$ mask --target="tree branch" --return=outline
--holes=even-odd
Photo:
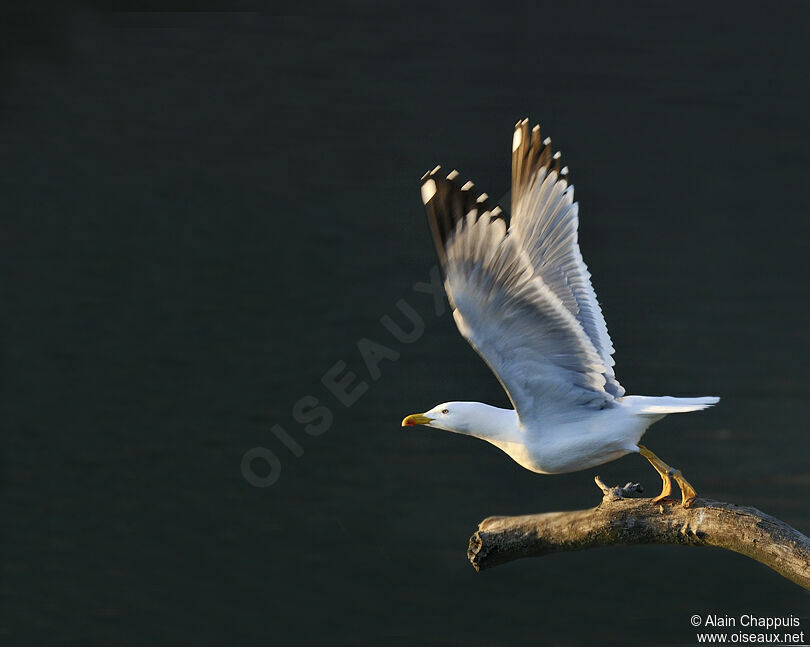
[[[605,546],[639,544],[675,544],[687,546],[715,546],[739,553],[764,564],[805,589],[810,589],[810,539],[790,526],[754,508],[699,498],[687,510],[675,501],[652,503],[652,499],[626,498],[642,490],[636,483],[614,488],[607,488],[597,476],[595,480],[603,492],[603,500],[595,509],[506,517],[490,517],[482,521],[469,543],[468,558],[477,571],[520,558]]]

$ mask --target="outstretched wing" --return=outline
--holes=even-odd
[[[528,119],[516,123],[512,149],[512,212],[510,222],[510,234],[514,236],[529,256],[530,262],[535,271],[582,327],[596,349],[605,366],[605,390],[616,398],[621,397],[626,392],[616,379],[614,371],[613,347],[604,318],[578,245],[578,205],[574,200],[574,186],[569,184],[567,167],[560,168],[560,152],[552,155],[550,138],[541,141],[540,127],[536,125],[530,131]]]
[[[533,269],[527,254],[507,228],[498,208],[491,205],[485,193],[475,198],[472,182],[460,185],[455,171],[445,178],[438,167],[422,178],[422,195],[446,279],[445,286],[459,331],[482,357],[500,380],[522,421],[548,422],[556,416],[567,421],[576,417],[576,412],[611,406],[615,398],[604,390],[606,369],[596,349],[574,316]]]

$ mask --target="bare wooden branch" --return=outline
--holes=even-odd
[[[469,543],[468,558],[477,571],[520,558],[545,555],[554,552],[580,550],[604,546],[639,544],[675,544],[687,546],[713,546],[737,552],[764,564],[805,589],[810,589],[810,539],[787,524],[752,507],[698,498],[687,510],[674,500],[654,504],[650,498],[627,498],[642,489],[636,484],[628,484],[624,487],[608,488],[596,476],[596,481],[603,493],[603,501],[594,509],[547,513],[510,517],[490,517],[482,521]]]

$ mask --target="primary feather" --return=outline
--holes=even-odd
[[[535,126],[530,133],[527,119],[517,123],[513,139],[512,166],[513,170],[511,232],[520,242],[520,246],[528,253],[532,266],[548,287],[576,319],[604,362],[605,390],[615,397],[621,397],[625,391],[615,378],[613,354],[614,350],[604,318],[578,245],[578,203],[574,202],[574,188],[569,182],[567,166],[560,169],[561,156],[551,154],[551,138],[541,141],[540,126]]]

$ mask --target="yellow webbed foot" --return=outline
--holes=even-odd
[[[682,496],[682,506],[685,508],[689,508],[697,497],[697,493],[690,483],[682,476],[680,470],[676,470],[672,475],[681,490]]]
[[[661,476],[663,482],[662,489],[661,493],[653,499],[653,503],[657,503],[663,500],[668,498],[672,493],[672,485],[670,477],[668,472],[664,471],[659,471],[659,475]]]
[[[664,462],[657,456],[643,445],[638,445],[639,453],[647,459],[662,478],[663,484],[662,492],[652,500],[654,504],[662,501],[670,496],[672,492],[671,477],[674,478],[681,491],[682,497],[682,506],[686,508],[690,507],[697,495],[696,491],[691,485],[683,476],[681,472],[672,468]]]

